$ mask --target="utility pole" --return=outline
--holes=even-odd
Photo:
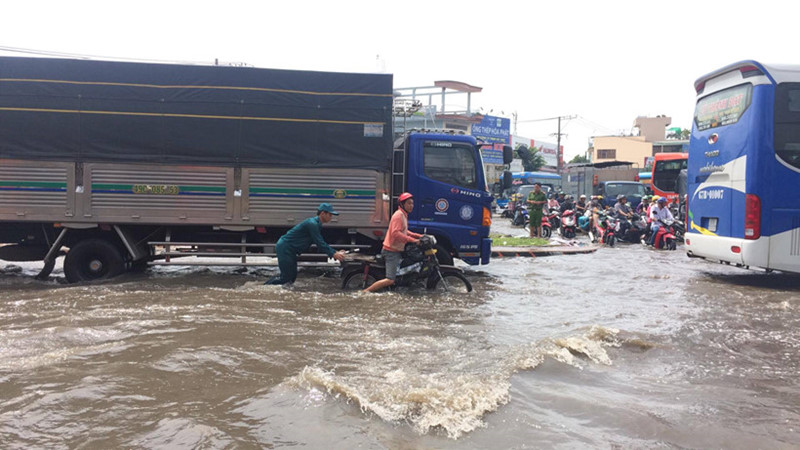
[[[515,118],[515,130],[517,122],[525,123],[545,121],[552,120],[558,120],[558,130],[555,134],[557,137],[557,170],[560,175],[562,168],[562,159],[563,159],[561,147],[561,137],[567,135],[561,132],[561,125],[562,119],[567,120],[571,120],[577,118],[577,115],[572,115],[568,116],[561,116],[539,119],[516,121],[516,115]]]

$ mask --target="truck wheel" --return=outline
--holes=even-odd
[[[124,262],[119,250],[111,243],[102,239],[89,239],[77,243],[69,251],[64,261],[64,272],[68,282],[73,283],[82,282],[112,278],[124,272]]]
[[[440,244],[438,244],[434,247],[437,251],[436,256],[438,261],[440,265],[445,265],[452,266],[454,261],[452,256],[448,250]]]

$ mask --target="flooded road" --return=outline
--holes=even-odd
[[[304,270],[292,288],[261,285],[273,271],[161,267],[107,284],[79,286],[33,280],[37,267],[0,265],[0,448],[267,448],[295,446],[341,448],[798,448],[800,440],[800,277],[738,269],[689,259],[680,251],[669,253],[622,245],[593,254],[496,260],[489,266],[467,269],[476,291],[464,296],[429,295],[423,290],[367,295],[340,292],[337,271]]]

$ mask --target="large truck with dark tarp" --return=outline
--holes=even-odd
[[[0,57],[0,245],[0,259],[11,261],[43,260],[42,276],[48,275],[58,254],[66,250],[64,273],[70,282],[108,278],[150,264],[187,264],[187,257],[227,256],[239,259],[230,264],[255,264],[253,256],[274,255],[274,243],[287,229],[313,214],[320,202],[331,202],[341,214],[324,228],[324,238],[335,247],[378,252],[397,196],[408,189],[418,200],[409,223],[412,229],[437,236],[442,259],[460,258],[470,264],[488,263],[491,251],[489,235],[491,201],[474,137],[448,134],[407,133],[395,142],[392,126],[393,89],[391,75],[314,72],[231,67],[38,58]]]

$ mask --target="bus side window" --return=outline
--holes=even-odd
[[[781,83],[776,90],[775,111],[774,144],[776,156],[793,167],[800,168],[800,83]]]

